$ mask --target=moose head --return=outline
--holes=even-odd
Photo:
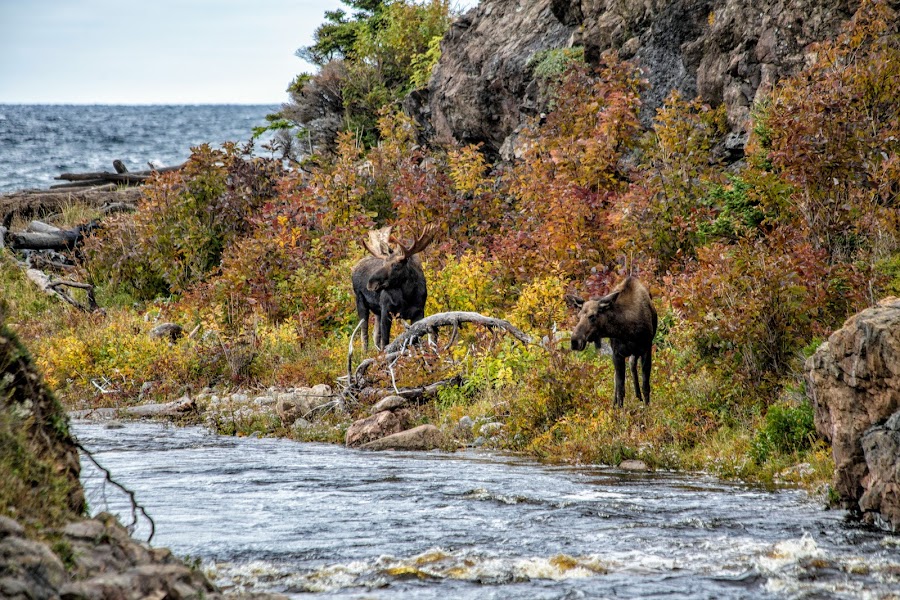
[[[421,234],[417,237],[411,246],[407,247],[390,234],[392,227],[388,226],[370,233],[368,242],[364,240],[363,244],[372,256],[382,261],[381,266],[375,269],[371,274],[366,285],[367,290],[371,292],[377,292],[394,287],[400,287],[405,279],[409,277],[409,262],[412,257],[421,252],[430,244],[437,230],[433,224],[425,227]]]

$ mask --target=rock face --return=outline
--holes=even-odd
[[[597,65],[604,51],[615,50],[640,66],[651,87],[644,96],[643,120],[648,123],[671,89],[678,89],[686,99],[699,95],[714,106],[725,103],[731,128],[738,135],[746,129],[751,106],[771,89],[773,83],[803,65],[810,43],[832,37],[860,3],[856,0],[776,0],[759,3],[751,0],[645,0],[637,3],[618,0],[483,0],[454,23],[441,42],[442,56],[435,68],[426,93],[416,94],[407,99],[406,107],[423,124],[425,132],[444,142],[483,143],[486,150],[495,154],[523,120],[544,110],[530,60],[539,51],[583,45],[587,62]]]
[[[578,23],[563,24],[553,13],[550,0],[483,0],[479,6],[470,10],[455,21],[441,42],[442,56],[434,70],[428,86],[425,114],[426,132],[432,131],[438,141],[455,140],[462,143],[483,143],[488,151],[498,151],[504,140],[526,116],[540,111],[537,101],[538,90],[528,63],[529,59],[541,50],[571,46]]]
[[[834,486],[845,508],[862,515],[869,522],[888,522],[893,529],[900,528],[900,492],[897,486],[900,455],[897,451],[900,420],[895,414],[900,410],[900,299],[888,298],[852,317],[822,345],[806,363],[808,388],[815,411],[816,428],[832,445],[835,464]]]
[[[861,442],[869,472],[868,479],[864,484],[865,491],[859,501],[859,505],[866,515],[879,515],[876,519],[879,525],[896,531],[900,530],[900,411],[893,414],[884,425],[871,428],[863,436]]]

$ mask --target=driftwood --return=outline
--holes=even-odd
[[[440,327],[452,327],[452,332],[445,348],[455,343],[461,325],[469,323],[482,326],[492,330],[504,331],[526,345],[535,342],[532,338],[507,321],[473,312],[454,311],[434,314],[414,323],[398,336],[377,356],[363,360],[357,367],[355,372],[351,372],[352,358],[352,335],[348,357],[347,391],[357,395],[365,395],[373,393],[366,372],[380,361],[390,371],[393,382],[393,367],[419,339],[430,333],[436,333]],[[455,378],[438,382],[419,388],[411,388],[410,395],[432,394],[441,387],[459,381]],[[401,390],[394,381],[393,392],[402,395]]]
[[[54,178],[71,182],[86,181],[96,181],[122,183],[142,183],[153,174],[170,172],[181,169],[184,165],[181,165],[173,166],[144,171],[130,172],[122,165],[120,167],[126,170],[113,173],[104,171],[100,172],[76,173],[64,173]]]
[[[96,221],[65,230],[54,227],[34,220],[29,228],[37,226],[37,229],[23,232],[7,232],[6,237],[7,245],[13,250],[70,250],[76,247],[84,237],[84,235],[97,227]]]
[[[58,298],[79,309],[86,312],[91,312],[99,308],[95,300],[93,286],[87,284],[66,280],[59,279],[54,281],[52,277],[40,270],[26,266],[26,276],[40,288],[47,293]],[[83,304],[74,299],[68,292],[62,288],[68,287],[85,290],[87,293],[88,304]]]

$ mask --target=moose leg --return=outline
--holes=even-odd
[[[630,358],[631,372],[635,390],[635,394],[638,400],[642,400],[641,392],[637,370],[638,356],[636,355]]]
[[[378,328],[376,332],[376,346],[380,349],[384,348],[389,343],[390,337],[390,332],[392,324],[392,315],[388,308],[383,306],[379,320]]]
[[[370,311],[365,306],[361,299],[358,299],[356,308],[359,320],[361,321],[360,331],[362,339],[363,354],[368,353],[368,324]]]
[[[652,362],[652,347],[642,356],[642,365],[643,387],[643,400],[646,405],[649,405],[650,401],[650,377]]]
[[[620,407],[624,406],[625,385],[626,357],[614,353],[613,356],[615,375],[615,398],[614,405]]]

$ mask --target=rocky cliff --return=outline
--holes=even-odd
[[[806,364],[809,394],[814,406],[816,428],[832,445],[835,464],[834,487],[844,507],[863,516],[867,520],[895,530],[900,529],[900,298],[887,298],[874,307],[863,311],[852,317],[821,346]]]
[[[833,36],[859,5],[856,0],[779,0],[763,2],[748,0],[484,0],[456,21],[441,43],[442,53],[425,93],[418,93],[409,98],[406,106],[423,124],[426,132],[439,140],[483,144],[488,152],[498,153],[504,141],[524,119],[543,110],[531,60],[539,51],[583,45],[586,61],[596,64],[604,52],[612,49],[640,66],[650,85],[644,97],[644,119],[647,123],[672,89],[678,89],[687,99],[699,95],[713,105],[725,104],[730,124],[737,135],[745,130],[752,105],[766,95],[776,81],[803,65],[811,43]]]

